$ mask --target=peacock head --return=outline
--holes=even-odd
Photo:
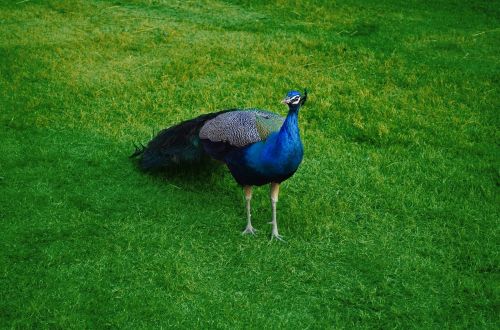
[[[306,90],[305,88],[303,96],[299,91],[293,90],[287,93],[286,97],[284,98],[282,102],[283,104],[287,104],[290,108],[297,108],[302,105],[304,104],[307,99],[307,88]]]

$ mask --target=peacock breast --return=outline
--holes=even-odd
[[[256,144],[250,147],[246,154],[247,165],[263,175],[269,176],[282,177],[295,172],[298,168],[303,158],[303,146],[299,139],[296,143],[279,144],[274,141],[278,138],[278,134],[274,134],[264,143]]]

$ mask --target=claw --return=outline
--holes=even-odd
[[[243,232],[242,231],[242,235],[249,234],[256,235],[257,231],[254,227],[250,226],[247,226]]]
[[[282,236],[277,233],[272,233],[271,238],[271,242],[274,238],[275,239],[282,242],[286,243],[286,242],[283,238],[283,236]]]

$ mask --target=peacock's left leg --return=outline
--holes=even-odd
[[[271,239],[275,238],[279,240],[283,241],[283,237],[278,233],[277,221],[276,216],[276,205],[278,201],[279,188],[279,184],[277,183],[271,183],[271,192],[270,192],[272,207],[272,234]]]
[[[252,186],[244,186],[244,190],[246,203],[247,215],[247,225],[245,229],[242,233],[243,234],[251,234],[255,235],[257,230],[252,226],[251,221],[251,208],[250,204],[252,196]]]

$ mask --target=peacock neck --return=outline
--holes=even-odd
[[[296,106],[290,106],[288,114],[280,130],[278,135],[278,139],[277,143],[282,146],[286,145],[301,144],[300,135],[298,124],[298,115],[299,105]]]
[[[267,140],[261,152],[259,159],[265,164],[276,166],[274,169],[277,173],[291,173],[295,171],[302,160],[303,148],[300,136],[298,124],[298,107],[290,107],[288,114],[277,135]]]

